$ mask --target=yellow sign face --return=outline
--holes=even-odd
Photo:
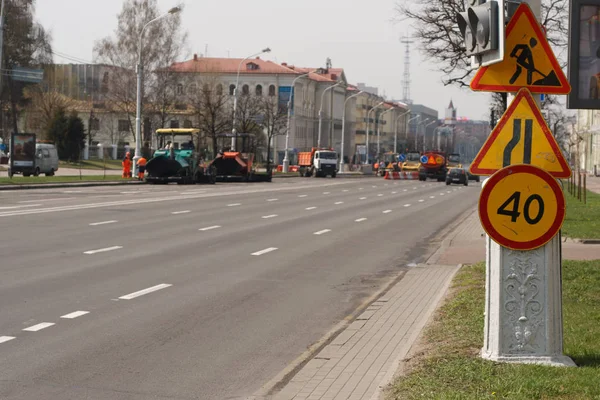
[[[515,165],[500,170],[487,181],[483,187],[479,203],[479,214],[482,225],[490,237],[500,245],[517,250],[530,250],[543,246],[557,234],[563,224],[565,213],[565,202],[563,193],[560,186],[554,178],[542,169],[529,165]]]
[[[528,88],[533,93],[560,94],[567,94],[571,91],[571,87],[547,41],[546,37],[528,4],[521,3],[507,25],[506,32],[504,61],[480,68],[469,86],[474,90],[501,92],[515,92],[524,87]]]
[[[526,89],[521,89],[490,135],[470,166],[471,173],[477,175],[490,175],[504,167],[517,164],[529,164],[537,166],[547,171],[552,175],[559,178],[566,178],[571,175],[571,171],[555,139],[545,121],[530,92]]]

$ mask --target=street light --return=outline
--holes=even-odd
[[[437,120],[434,120],[428,124],[427,123],[424,127],[424,136],[423,151],[425,151],[426,132],[426,129],[428,126],[438,122]]]
[[[407,121],[407,125],[412,121],[416,119],[420,120],[421,116],[420,114],[416,116],[412,118],[411,118]],[[405,137],[407,145],[408,145],[408,128],[407,131],[405,133]],[[418,130],[419,122],[417,122],[415,134],[416,137],[418,133]],[[418,150],[416,144],[417,140],[415,137],[415,146],[414,151],[417,152]]]
[[[296,82],[301,78],[307,77],[312,73],[316,71],[316,70],[301,75],[295,78],[292,83],[291,88],[290,96],[288,101],[287,124],[286,132],[285,151],[285,158],[284,156],[282,171],[286,174],[289,170],[289,160],[288,155],[289,141],[290,123],[291,119],[292,99],[294,94]]]
[[[377,126],[377,152],[379,158],[380,150],[380,123],[378,123]],[[380,114],[379,119],[380,119],[387,113],[396,109],[396,108],[397,107],[393,106],[388,110],[387,110]]]
[[[133,161],[134,167],[134,172],[133,176],[137,176],[138,170],[137,162],[141,157],[141,118],[142,98],[141,94],[142,88],[143,73],[142,54],[142,49],[143,35],[145,30],[150,24],[170,15],[178,13],[181,11],[181,7],[173,7],[166,13],[146,23],[141,30],[139,38],[137,74],[137,90],[136,113],[136,128],[135,126],[136,142],[135,153]]]
[[[385,103],[385,101],[378,103],[375,107],[371,108],[367,113],[367,120],[366,141],[366,156],[365,165],[369,165],[369,143],[370,117],[370,113]]]
[[[419,126],[426,123],[426,122],[430,120],[430,118],[425,118],[425,120],[423,121],[419,120],[419,121],[417,124],[417,128],[415,136],[415,150],[418,151],[418,134]],[[424,138],[425,140],[425,137]]]
[[[321,98],[321,102],[319,112],[318,139],[317,147],[321,149],[321,142],[322,124],[323,104],[324,100],[324,96],[327,91],[332,89],[344,83],[341,81],[324,89]]]
[[[394,154],[397,154],[397,146],[398,126],[398,120],[402,117],[410,113],[412,111],[410,110],[409,110],[404,113],[398,116],[395,120],[395,133],[394,150]],[[405,135],[407,135],[407,130],[405,125]]]
[[[236,151],[237,133],[235,125],[236,125],[237,94],[239,83],[240,71],[243,63],[248,59],[256,57],[265,53],[271,52],[271,49],[267,47],[259,52],[246,57],[239,63],[237,71],[236,85],[235,85],[233,93],[234,98],[233,115],[232,133],[233,135],[231,145],[231,151]]]
[[[339,173],[342,174],[343,172],[344,155],[345,137],[345,124],[346,106],[347,102],[351,99],[358,96],[363,93],[365,92],[363,91],[359,91],[359,92],[350,96],[345,100],[343,108],[342,125],[342,134],[341,145],[340,166]]]

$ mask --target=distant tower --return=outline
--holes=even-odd
[[[407,36],[403,36],[400,41],[401,43],[405,44],[405,52],[404,69],[402,85],[403,89],[402,101],[407,104],[412,104],[412,101],[410,97],[410,87],[411,83],[410,74],[410,45],[414,42]]]
[[[452,99],[447,109],[445,111],[445,117],[444,124],[447,125],[454,125],[456,124],[457,116],[457,109],[454,107]]]
[[[326,61],[326,68],[329,70],[332,66],[332,62],[330,58],[327,58]]]

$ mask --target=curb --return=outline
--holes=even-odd
[[[112,186],[135,185],[144,184],[143,182],[131,181],[124,181],[98,182],[90,181],[86,182],[85,181],[78,183],[51,183],[47,184],[15,185],[0,185],[0,191],[13,191],[20,190],[43,189],[67,188],[72,187],[83,187],[106,186]]]

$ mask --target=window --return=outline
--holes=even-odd
[[[108,92],[109,78],[109,73],[107,72],[106,71],[103,75],[103,77],[101,85],[101,93],[105,94]]]
[[[257,85],[255,89],[255,92],[256,96],[262,96],[263,90],[262,85]]]
[[[184,88],[183,84],[178,84],[176,88],[176,94],[179,95],[183,95],[184,93]]]
[[[129,121],[127,120],[118,120],[118,131],[121,132],[125,132],[129,131]]]
[[[275,85],[270,85],[269,88],[269,96],[275,96],[276,92],[276,90]]]
[[[235,91],[235,85],[231,84],[229,87],[229,95],[233,96]]]
[[[49,151],[46,149],[42,149],[43,158],[49,158],[50,156]]]
[[[222,96],[223,94],[223,86],[222,84],[218,84],[216,88],[217,95]]]
[[[184,120],[184,125],[183,123],[184,128],[192,128],[192,124],[191,120]]]
[[[249,87],[246,83],[244,86],[243,84],[242,93],[244,95],[248,95],[249,93]]]
[[[189,85],[188,90],[188,94],[193,95],[195,95],[197,91],[197,84],[193,83],[194,84]]]
[[[92,117],[89,122],[89,130],[92,131],[96,131],[100,129],[100,122],[98,118],[94,117]]]
[[[179,127],[179,121],[177,120],[171,120],[170,123],[170,128],[173,129],[178,129]]]
[[[259,69],[259,65],[255,63],[251,62],[246,65],[247,70],[251,71],[253,70],[257,70]]]

